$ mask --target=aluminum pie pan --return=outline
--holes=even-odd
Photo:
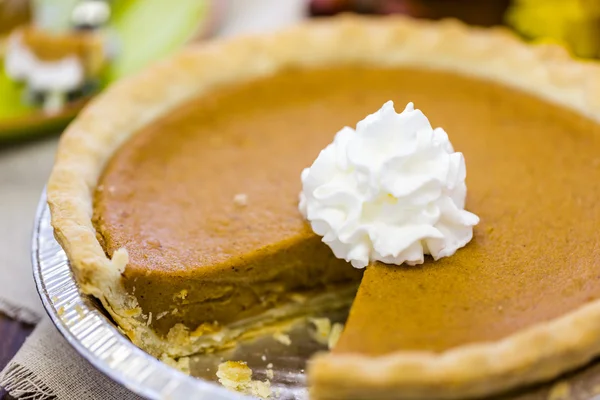
[[[215,383],[188,376],[156,359],[135,346],[123,335],[105,314],[98,302],[88,296],[80,294],[66,255],[60,245],[55,239],[50,220],[50,214],[44,190],[37,209],[32,240],[32,263],[34,280],[43,305],[50,318],[59,331],[76,351],[97,369],[115,381],[137,394],[149,399],[234,400],[240,400],[249,398],[227,390]]]
[[[275,374],[283,391],[275,398],[290,399],[308,399],[304,374],[304,366],[309,356],[320,349],[312,345],[305,330],[300,330],[293,336],[297,351],[277,351],[278,345],[268,340],[260,340],[248,346],[242,345],[220,356],[216,354],[197,357],[195,363],[204,372],[194,377],[186,375],[151,356],[132,344],[106,315],[99,302],[79,292],[77,283],[71,271],[66,254],[54,237],[45,191],[41,196],[36,215],[32,243],[32,260],[34,280],[43,304],[50,318],[59,331],[77,352],[101,372],[138,395],[151,399],[226,400],[240,400],[250,398],[226,389],[214,382],[214,365],[225,359],[247,360],[249,365],[255,364],[265,363],[265,353],[276,363]],[[493,398],[497,400],[544,400],[557,398],[563,400],[600,400],[600,358],[591,364],[548,383]],[[329,318],[343,320],[345,315],[329,315]],[[562,397],[567,386],[567,397]]]

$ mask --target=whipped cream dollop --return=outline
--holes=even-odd
[[[410,102],[400,115],[394,109],[393,102],[388,101],[381,109],[358,123],[355,129],[345,127],[335,135],[334,141],[321,151],[315,162],[301,173],[302,187],[299,210],[310,223],[313,229],[332,250],[336,257],[344,259],[357,268],[363,268],[373,261],[395,264],[417,265],[424,262],[424,255],[429,254],[436,260],[453,254],[472,239],[473,227],[480,221],[476,215],[464,209],[467,190],[465,182],[466,174],[465,160],[461,153],[455,152],[445,131],[441,128],[432,129],[427,117]]]

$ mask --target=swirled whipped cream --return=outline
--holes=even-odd
[[[436,260],[453,254],[472,239],[473,227],[480,221],[476,215],[464,210],[466,194],[466,169],[463,154],[454,151],[447,134],[442,128],[433,129],[425,115],[410,102],[402,113],[397,114],[390,100],[378,111],[358,123],[355,129],[346,127],[337,133],[333,142],[322,151],[312,165],[301,173],[303,188],[300,194],[300,211],[310,223],[313,229],[332,250],[336,257],[344,259],[357,268],[363,268],[373,261],[380,261],[389,264],[401,264],[416,265],[424,262],[424,255],[429,254]]]

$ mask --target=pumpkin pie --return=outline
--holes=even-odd
[[[192,47],[137,76],[114,85],[85,109],[63,135],[47,191],[55,233],[68,255],[82,291],[98,298],[133,342],[154,355],[177,357],[233,343],[307,307],[341,307],[354,297],[349,318],[335,349],[312,359],[308,373],[312,397],[320,399],[399,398],[463,398],[486,395],[548,379],[587,362],[600,353],[600,240],[596,234],[600,218],[600,70],[596,65],[573,61],[560,47],[527,45],[503,30],[474,29],[453,21],[427,22],[398,17],[364,18],[346,16],[307,24],[271,36],[239,38]],[[390,99],[399,104],[413,102],[428,115],[433,125],[443,127],[467,160],[468,209],[481,217],[472,241],[453,256],[412,267],[372,263],[363,272],[336,258],[298,213],[299,176],[342,126],[351,126]]]

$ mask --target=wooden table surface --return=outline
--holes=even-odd
[[[16,353],[33,329],[33,326],[21,323],[13,320],[0,313],[0,369],[1,371]],[[10,400],[11,398],[0,387],[0,400]]]

